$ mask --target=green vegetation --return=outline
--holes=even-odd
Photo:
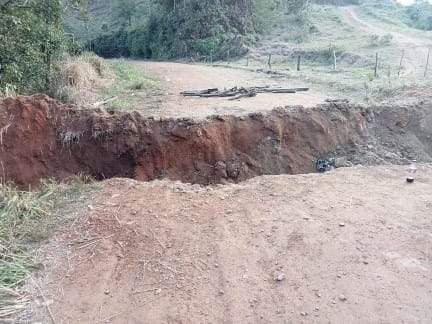
[[[68,43],[64,37],[62,29],[62,3],[58,0],[45,0],[41,1],[31,0],[26,1],[16,0],[0,2],[0,94],[19,93],[31,93],[40,91],[49,93],[53,86],[51,78],[55,67],[55,62],[66,49]],[[76,0],[71,2],[76,5],[80,1]]]
[[[286,12],[303,18],[307,2],[299,0],[282,1],[274,0],[267,1],[261,0],[222,1],[204,0],[171,1],[165,0],[153,1],[117,0],[110,3],[112,13],[106,16],[109,23],[101,24],[98,36],[91,39],[88,43],[89,48],[104,57],[121,57],[162,58],[191,57],[209,60],[240,56],[247,52],[247,48],[256,41],[260,34],[271,29],[280,15]]]
[[[366,1],[360,8],[362,13],[384,22],[388,24],[397,26],[402,27],[406,26],[409,22],[408,18],[405,14],[405,7],[395,2],[391,1]]]
[[[320,90],[328,96],[349,98],[354,101],[361,102],[380,102],[388,99],[406,89],[413,86],[426,86],[430,83],[430,79],[423,76],[426,61],[427,47],[419,48],[420,53],[424,52],[424,57],[417,57],[418,61],[414,65],[411,57],[407,57],[406,52],[399,72],[399,66],[404,48],[390,33],[373,34],[368,32],[368,28],[358,28],[355,21],[350,21],[350,10],[359,15],[360,19],[367,22],[371,21],[373,31],[382,26],[382,30],[401,31],[415,34],[415,30],[407,26],[403,29],[393,24],[389,26],[363,12],[363,6],[352,9],[323,5],[311,5],[308,11],[308,19],[313,26],[313,30],[299,42],[293,35],[292,29],[285,26],[291,26],[291,17],[287,16],[271,32],[258,51],[249,56],[248,61],[245,57],[235,60],[230,60],[227,64],[233,67],[251,69],[268,69],[268,53],[272,53],[272,69],[281,75],[275,77],[295,82],[302,81],[313,89]],[[374,75],[375,58],[377,52],[379,56],[378,77]],[[297,71],[297,57],[301,55],[301,71]],[[336,70],[334,66],[333,51],[336,55]]]
[[[410,27],[422,30],[432,30],[432,4],[424,0],[418,0],[413,4],[409,6],[403,6],[396,2],[392,1],[380,0],[382,1],[367,1],[361,6],[362,12],[384,22],[401,27]]]
[[[147,76],[142,69],[138,69],[131,64],[121,59],[109,61],[108,68],[115,74],[115,81],[109,86],[101,88],[99,92],[100,97],[107,99],[112,98],[114,99],[107,104],[109,108],[118,109],[131,109],[136,108],[136,104],[142,100],[139,93],[144,92],[144,96],[149,92],[159,91],[160,84],[158,80],[152,77]]]
[[[393,39],[393,36],[390,34],[386,34],[382,36],[380,36],[376,34],[370,34],[368,42],[370,47],[375,47],[386,46],[390,45]]]
[[[25,294],[21,292],[21,288],[31,271],[36,266],[35,261],[31,256],[28,245],[38,243],[47,238],[49,234],[55,226],[67,220],[66,213],[60,213],[60,209],[82,200],[85,193],[89,192],[93,187],[88,177],[77,177],[66,183],[58,183],[51,181],[43,182],[37,191],[21,191],[11,185],[0,183],[0,321],[24,309],[28,301]]]
[[[416,28],[426,30],[432,30],[432,5],[430,2],[423,0],[417,0],[414,5],[410,6],[406,9],[406,15],[409,17],[410,21],[409,25]]]

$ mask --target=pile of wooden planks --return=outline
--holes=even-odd
[[[237,100],[246,97],[253,97],[260,93],[295,93],[303,91],[308,91],[310,88],[285,88],[264,86],[260,87],[259,86],[255,87],[235,87],[227,89],[221,90],[217,88],[212,88],[201,90],[184,91],[180,93],[184,96],[205,97],[205,98],[212,97],[229,97],[229,100]]]

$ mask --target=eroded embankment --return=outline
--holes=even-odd
[[[286,173],[290,174],[314,172],[314,159],[333,152],[355,162],[365,163],[362,150],[367,150],[366,158],[372,163],[405,158],[411,152],[421,160],[429,160],[432,153],[431,136],[431,116],[429,107],[414,107],[395,110],[382,108],[373,110],[349,105],[326,105],[310,109],[298,107],[275,110],[268,114],[251,114],[245,117],[225,116],[212,117],[204,121],[194,121],[190,119],[177,119],[158,120],[143,117],[137,113],[117,113],[112,115],[101,111],[77,110],[63,105],[45,96],[35,96],[7,99],[0,103],[0,173],[3,179],[14,181],[21,185],[33,184],[46,177],[64,178],[74,174],[87,173],[99,179],[114,177],[130,177],[140,180],[150,180],[163,177],[189,182],[207,184],[228,181],[241,181],[257,175]],[[401,150],[401,142],[405,143],[407,147]],[[387,126],[385,119],[391,121]],[[386,136],[393,133],[398,136]]]

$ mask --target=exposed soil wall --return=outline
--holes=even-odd
[[[389,148],[407,137],[413,140],[406,145],[414,151],[422,150],[421,159],[428,160],[432,151],[430,142],[431,114],[424,113],[431,110],[415,108],[395,111],[383,108],[374,110],[347,105],[327,105],[309,109],[295,107],[275,110],[268,114],[251,114],[245,117],[225,116],[215,116],[203,121],[180,119],[157,120],[143,117],[137,113],[117,113],[112,115],[101,111],[78,110],[63,105],[45,96],[34,96],[7,99],[0,103],[0,174],[3,179],[15,181],[19,185],[36,184],[41,178],[52,177],[61,179],[81,172],[89,174],[99,179],[114,177],[130,177],[140,180],[150,180],[163,177],[189,182],[206,184],[227,181],[241,181],[257,175],[286,173],[290,174],[314,172],[314,160],[330,152],[335,152],[355,162],[365,162],[356,154],[369,146],[369,152],[377,151],[372,154],[371,164],[386,159],[381,150],[389,140]],[[397,134],[401,138],[386,137],[388,132]],[[401,158],[408,153],[397,152]],[[387,128],[383,135],[381,127]],[[422,130],[421,136],[414,135]]]

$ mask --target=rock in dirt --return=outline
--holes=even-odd
[[[347,157],[340,157],[335,159],[335,164],[336,168],[345,167],[350,167],[354,165],[349,161]]]
[[[345,295],[341,294],[342,295],[338,295],[340,296],[338,297],[340,301],[344,301],[343,302],[347,301],[347,297]]]
[[[275,272],[274,279],[275,281],[280,282],[286,279],[286,275],[283,273],[281,273],[277,272],[276,274]]]

